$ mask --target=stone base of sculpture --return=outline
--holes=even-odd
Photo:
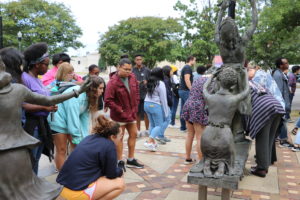
[[[205,163],[204,159],[203,159],[192,167],[188,176],[188,183],[195,184],[199,186],[199,193],[198,200],[207,200],[207,187],[222,188],[222,199],[230,199],[231,190],[237,190],[239,181],[243,178],[245,166],[248,156],[252,142],[249,140],[244,140],[244,142],[235,143],[235,147],[236,151],[234,163],[231,174],[225,174],[222,176],[215,176],[214,174],[208,178],[204,173]]]

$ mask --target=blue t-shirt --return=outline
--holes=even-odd
[[[85,138],[81,142],[74,150],[64,164],[56,180],[60,184],[69,189],[77,191],[86,189],[88,185],[96,181],[99,177],[105,176],[110,179],[113,179],[122,176],[123,172],[117,165],[117,155],[115,145],[111,140],[105,138],[96,134],[94,135],[90,135]]]

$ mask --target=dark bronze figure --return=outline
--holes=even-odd
[[[244,140],[244,134],[241,118],[241,114],[250,115],[252,110],[249,92],[248,78],[246,70],[244,67],[245,59],[245,50],[248,42],[254,33],[258,22],[257,10],[255,0],[249,0],[252,8],[252,24],[241,38],[239,34],[237,26],[235,22],[231,17],[227,17],[223,20],[225,10],[232,6],[232,0],[224,0],[221,4],[216,27],[215,40],[220,50],[220,53],[224,64],[214,73],[213,77],[208,80],[204,87],[204,95],[208,109],[209,115],[209,125],[205,130],[201,139],[201,150],[203,154],[203,159],[191,169],[190,173],[203,173],[205,177],[210,177],[219,178],[225,175],[235,175],[235,149],[234,142],[240,141]],[[207,89],[212,87],[212,91]],[[234,13],[231,9],[230,13]]]
[[[79,91],[75,90],[71,93],[49,97],[40,95],[32,92],[24,86],[20,84],[11,84],[11,75],[5,72],[5,66],[0,56],[0,106],[1,110],[0,115],[0,167],[1,171],[0,176],[0,199],[23,200],[49,200],[54,199],[59,195],[61,188],[59,185],[49,183],[45,180],[38,177],[33,173],[30,153],[30,149],[36,146],[39,142],[39,141],[25,132],[21,125],[21,107],[23,102],[47,106],[54,105],[76,96],[85,91],[89,86],[90,82],[86,82],[80,87]]]
[[[201,139],[201,150],[203,154],[203,161],[191,169],[191,172],[203,172],[206,177],[214,177],[216,178],[221,177],[225,174],[232,175],[234,172],[234,164],[235,156],[233,135],[231,130],[231,126],[235,113],[238,108],[238,104],[248,96],[249,92],[249,87],[240,93],[234,95],[231,91],[232,87],[237,84],[238,78],[237,72],[233,69],[228,67],[229,68],[224,68],[213,75],[204,86],[203,92],[209,111],[209,123],[204,132]],[[208,88],[214,78],[217,78],[220,83],[220,88],[215,94],[210,94]]]

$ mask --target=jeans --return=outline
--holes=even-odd
[[[179,90],[178,92],[181,99],[180,117],[180,124],[181,122],[180,130],[185,130],[187,129],[186,126],[185,120],[181,117],[182,113],[183,107],[189,96],[189,91],[187,90]]]
[[[298,131],[296,137],[295,142],[294,143],[298,145],[300,145],[300,131]]]
[[[163,110],[161,105],[154,103],[145,101],[144,106],[144,110],[146,113],[148,117],[150,124],[150,138],[154,139],[161,134],[163,128],[164,118]]]
[[[171,119],[171,113],[169,109],[169,114],[168,115],[165,119],[163,123],[161,132],[158,137],[160,138],[164,138],[164,135],[165,131],[170,123]]]
[[[279,139],[282,140],[286,140],[288,139],[287,132],[286,121],[283,119],[282,118],[280,124],[278,128]]]
[[[294,97],[294,94],[292,93],[289,94],[290,105],[292,106],[292,102]],[[286,113],[286,118],[289,119],[290,119],[290,112],[288,113]]]
[[[33,162],[33,166],[32,167],[35,174],[38,175],[39,161],[41,157],[44,147],[43,143],[42,145],[41,143],[40,145],[32,149]],[[33,137],[34,137],[39,140],[41,140],[40,135],[39,137],[39,133],[37,127],[34,131],[34,133]]]
[[[175,121],[177,109],[178,108],[179,98],[177,98],[177,97],[173,95],[173,103],[171,111],[171,120],[170,124],[173,125],[175,125]]]
[[[296,123],[296,126],[294,127],[300,128],[300,119],[299,117]]]

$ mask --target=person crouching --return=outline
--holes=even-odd
[[[123,177],[122,178],[123,173],[122,169],[117,166],[117,159],[116,146],[120,141],[120,126],[119,124],[108,119],[101,115],[96,119],[96,123],[93,129],[94,134],[86,137],[75,149],[64,164],[58,176],[56,181],[64,187],[60,196],[68,200],[113,199],[120,195],[124,191],[125,185]]]

